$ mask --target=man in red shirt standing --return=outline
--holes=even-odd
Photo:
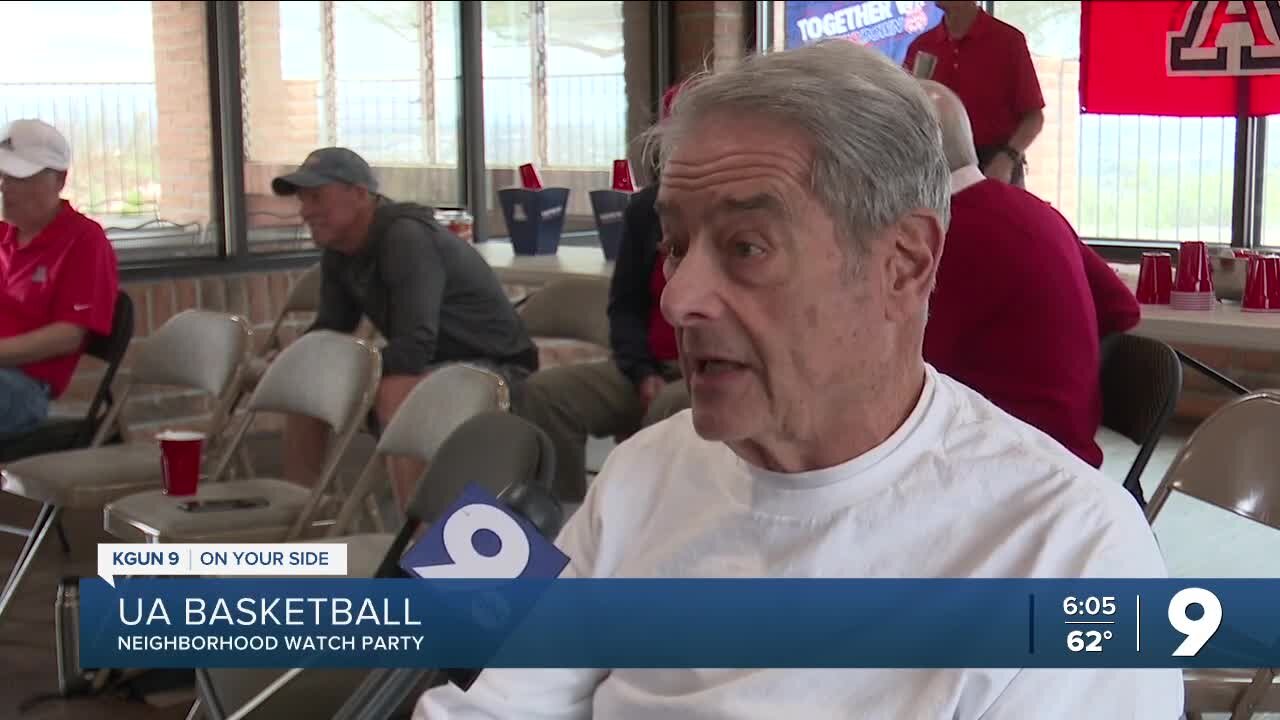
[[[973,0],[939,0],[935,3],[944,13],[944,22],[912,41],[904,60],[904,67],[918,78],[936,81],[948,87],[959,96],[967,110],[973,130],[981,171],[988,177],[1023,186],[1025,175],[1025,153],[1043,127],[1045,103],[1024,35],[1014,27],[998,20],[981,10]]]
[[[65,184],[71,151],[64,137],[54,128],[38,120],[14,120],[0,135],[0,194],[3,200],[0,227],[0,434],[20,432],[34,428],[46,417],[49,401],[64,393],[86,344],[88,333],[107,334],[111,329],[118,282],[116,255],[100,225],[78,212],[59,196]]]
[[[940,84],[924,81],[925,90],[936,105],[952,179],[951,218],[937,275],[924,342],[924,357],[934,368],[976,390],[1010,414],[1045,432],[1092,466],[1101,467],[1103,456],[1094,439],[1101,424],[1099,338],[1131,329],[1140,320],[1140,308],[1131,291],[1101,257],[1080,240],[1068,221],[1048,204],[1024,190],[983,177],[979,171],[967,115],[960,99]]]

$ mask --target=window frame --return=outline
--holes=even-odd
[[[164,240],[191,237],[185,232],[155,233],[155,247],[125,247],[117,249],[121,279],[130,282],[167,278],[231,274],[303,267],[318,261],[319,250],[252,252],[249,241],[243,171],[245,161],[240,66],[241,38],[237,3],[205,0],[211,130],[211,220],[206,230],[212,238],[213,250],[201,245],[198,255],[164,244]],[[481,7],[476,3],[453,0],[458,4],[461,87],[458,170],[463,193],[462,204],[474,218],[474,242],[506,239],[485,226],[486,207]],[[649,49],[653,83],[646,91],[651,110],[656,110],[661,91],[672,81],[672,34],[674,8],[669,0],[648,3],[652,30]],[[562,245],[595,244],[595,232],[566,233]]]
[[[1263,216],[1266,137],[1266,118],[1236,117],[1231,194],[1232,201],[1230,246],[1249,249],[1262,248],[1262,224]],[[1161,250],[1176,250],[1179,243],[1171,241],[1146,241],[1135,238],[1103,238],[1082,236],[1082,240],[1092,246],[1106,259],[1119,262],[1139,262],[1142,253]],[[772,40],[774,2],[760,0],[756,3],[757,13],[756,29],[758,42],[755,46],[757,52],[769,52]],[[997,10],[997,0],[984,0],[981,4],[985,11],[995,15]]]

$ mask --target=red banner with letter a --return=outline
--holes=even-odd
[[[1280,0],[1085,0],[1082,7],[1080,92],[1082,109],[1087,113],[1195,117],[1235,117],[1243,111],[1253,117],[1280,113]]]

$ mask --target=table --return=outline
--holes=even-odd
[[[1238,304],[1229,302],[1218,302],[1212,311],[1189,311],[1175,310],[1168,306],[1142,305],[1142,320],[1131,332],[1172,344],[1199,344],[1280,353],[1280,313],[1259,313],[1243,312]]]
[[[508,241],[487,241],[474,245],[504,283],[540,285],[558,278],[569,276],[612,278],[614,263],[605,259],[603,252],[599,247],[560,246],[556,255],[541,255],[535,256],[515,255]]]
[[[1189,344],[1215,346],[1280,353],[1280,313],[1260,313],[1244,312],[1238,303],[1233,301],[1219,301],[1211,311],[1184,311],[1161,305],[1141,305],[1141,321],[1131,332],[1172,344]],[[1112,266],[1133,291],[1137,285],[1138,266],[1127,264]]]

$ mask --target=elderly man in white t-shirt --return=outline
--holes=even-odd
[[[734,69],[701,79],[683,92],[669,121],[654,131],[663,158],[658,210],[670,256],[661,308],[676,330],[692,408],[641,432],[615,450],[557,543],[571,559],[566,577],[848,577],[852,578],[1011,577],[1164,577],[1166,572],[1152,534],[1127,493],[1049,438],[923,362],[922,340],[949,212],[949,174],[930,101],[916,82],[878,52],[839,41],[746,59]],[[429,690],[418,704],[416,718],[478,718],[652,720],[672,718],[893,718],[974,720],[1064,718],[1175,720],[1182,710],[1181,672],[1174,670],[862,669],[492,670],[465,693],[450,685]]]

